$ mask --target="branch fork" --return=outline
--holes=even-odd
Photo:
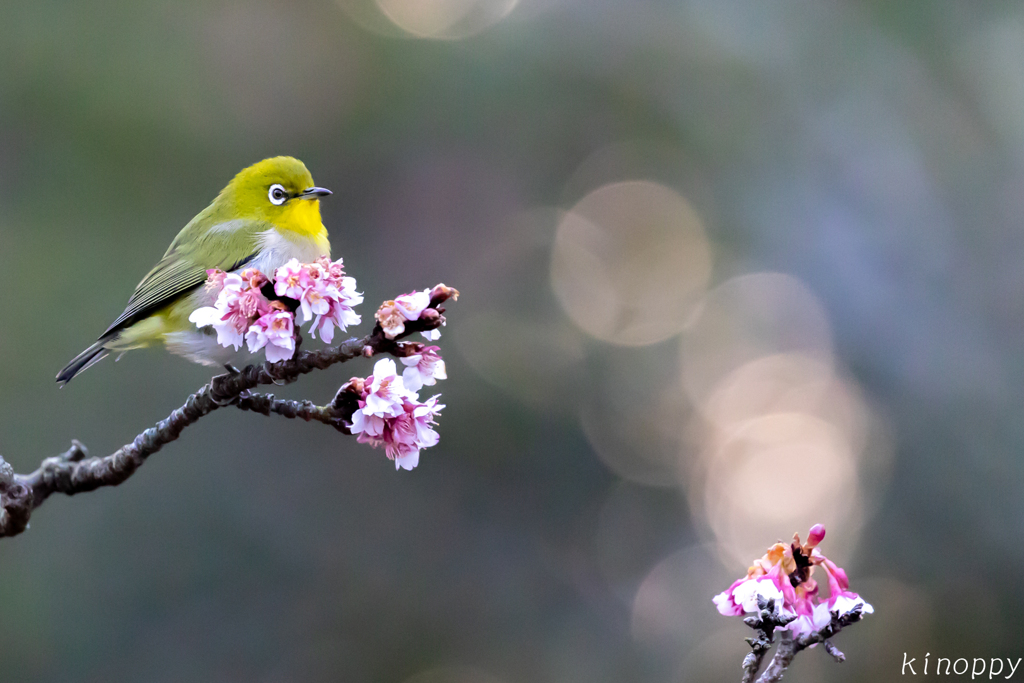
[[[847,626],[861,620],[865,614],[859,606],[842,615],[837,611],[831,612],[831,622],[820,630],[794,638],[789,630],[779,630],[779,644],[774,655],[762,675],[756,679],[756,683],[775,683],[782,680],[783,676],[796,654],[805,649],[821,643],[827,653],[838,663],[845,661],[845,655],[829,640]],[[751,645],[752,651],[743,660],[744,673],[740,683],[755,683],[755,679],[765,656],[773,644],[776,626],[784,628],[797,617],[780,615],[774,601],[758,597],[759,614],[744,619],[745,623],[758,631],[757,637],[745,639]]]

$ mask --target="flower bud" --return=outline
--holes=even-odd
[[[435,286],[430,293],[430,302],[433,307],[449,299],[457,300],[460,293],[457,289],[445,285],[442,283]]]
[[[364,378],[358,377],[353,377],[340,388],[338,393],[351,393],[361,397],[365,392],[365,382]]]
[[[219,269],[214,268],[206,271],[207,275],[206,290],[209,291],[219,291],[223,286],[227,273]]]
[[[398,342],[395,349],[392,353],[395,357],[404,358],[419,354],[422,352],[426,345],[419,342]]]

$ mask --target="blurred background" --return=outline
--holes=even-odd
[[[442,281],[462,290],[440,344],[448,365],[440,441],[411,473],[327,427],[225,410],[199,422],[119,488],[49,500],[23,536],[0,542],[0,678],[5,681],[526,683],[736,681],[747,646],[742,621],[719,616],[710,601],[773,542],[826,523],[825,553],[843,565],[877,613],[835,639],[849,660],[840,667],[818,649],[797,657],[786,681],[878,681],[897,676],[903,656],[1018,657],[1024,596],[1017,588],[1024,555],[1024,390],[1024,230],[1024,6],[1014,2],[741,0],[333,0],[178,2],[38,0],[4,5],[0,34],[0,283],[5,311],[0,349],[0,453],[23,473],[80,438],[95,455],[106,455],[167,414],[210,377],[208,370],[155,350],[106,361],[59,391],[55,372],[103,331],[178,230],[241,168],[269,155],[294,154],[335,194],[321,204],[334,249],[365,293],[364,320],[387,297]],[[365,359],[310,376],[275,393],[325,402],[350,376],[370,374]]]

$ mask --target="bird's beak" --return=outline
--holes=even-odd
[[[317,199],[333,194],[330,190],[318,187],[313,187],[305,189],[296,198],[303,199]]]

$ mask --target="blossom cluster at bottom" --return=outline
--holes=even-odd
[[[418,353],[401,359],[406,368],[400,376],[395,362],[387,357],[376,362],[372,375],[364,379],[354,378],[345,387],[358,395],[358,408],[353,412],[351,423],[347,425],[352,434],[357,435],[359,442],[384,447],[386,455],[395,462],[396,468],[410,470],[417,466],[421,449],[436,445],[440,439],[433,427],[436,417],[445,406],[437,402],[439,394],[420,402],[417,391],[411,389],[435,384],[437,379],[446,379],[444,362],[436,352],[437,347],[425,347]]]
[[[818,547],[825,535],[825,526],[818,524],[810,529],[807,542],[802,545],[798,533],[791,544],[776,543],[748,569],[747,576],[736,581],[725,591],[714,597],[713,601],[722,615],[735,616],[758,612],[758,597],[775,602],[781,616],[793,619],[785,626],[779,626],[777,630],[789,630],[797,637],[819,631],[830,624],[832,612],[842,617],[857,609],[863,614],[873,613],[873,607],[851,591],[846,572],[825,556]],[[822,566],[828,579],[830,595],[826,600],[818,597],[818,583],[811,577],[816,566]]]

